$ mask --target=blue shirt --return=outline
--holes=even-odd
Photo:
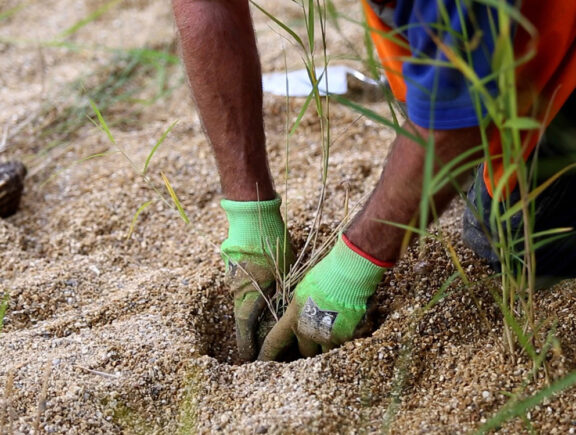
[[[442,0],[444,11],[440,12],[436,0],[397,0],[393,17],[395,27],[400,30],[409,42],[414,61],[404,61],[403,74],[407,87],[406,102],[409,119],[418,125],[426,128],[443,129],[454,129],[479,125],[479,115],[484,114],[479,93],[470,89],[470,82],[458,69],[450,65],[444,66],[436,64],[449,62],[438,41],[449,47],[471,67],[480,79],[486,79],[484,86],[491,95],[497,95],[497,84],[490,76],[492,72],[491,65],[497,31],[497,12],[481,3],[471,2],[467,8],[462,0]]]

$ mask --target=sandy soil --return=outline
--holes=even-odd
[[[104,0],[53,0],[27,4],[9,16],[1,15],[22,2],[5,0],[0,7],[0,128],[1,160],[22,159],[30,169],[20,213],[0,222],[0,294],[10,294],[0,342],[0,433],[163,433],[188,432],[293,433],[464,433],[476,429],[508,401],[507,394],[522,391],[529,395],[546,385],[543,373],[530,377],[531,364],[525,354],[510,358],[502,351],[502,319],[489,290],[495,286],[486,269],[460,242],[462,202],[456,202],[437,227],[441,242],[430,237],[419,249],[412,249],[398,267],[388,273],[378,293],[380,327],[370,336],[318,357],[289,363],[236,364],[231,300],[222,282],[223,269],[217,248],[227,231],[218,203],[220,198],[217,174],[179,66],[141,66],[114,94],[130,93],[130,98],[117,99],[102,109],[119,146],[139,169],[162,132],[174,121],[180,120],[152,160],[149,172],[151,182],[162,189],[160,173],[165,173],[178,193],[192,223],[186,226],[174,210],[166,205],[101,131],[87,120],[84,113],[90,92],[130,68],[130,50],[145,48],[176,52],[174,25],[168,3],[157,0],[124,0],[65,39],[61,33],[104,6]],[[291,138],[287,163],[285,118],[293,119],[304,101],[266,95],[265,108],[271,166],[288,207],[287,222],[297,245],[301,247],[311,226],[320,188],[320,127],[312,109],[305,116],[301,130]],[[338,105],[331,106],[333,146],[321,239],[332,233],[343,218],[347,195],[352,204],[360,202],[375,182],[394,134]],[[548,357],[550,380],[576,368],[576,289],[570,281],[537,296],[538,317],[547,320],[545,328],[556,327],[558,344]],[[501,432],[575,433],[576,429],[574,390],[570,390],[533,408],[523,420],[515,418],[501,427]],[[254,12],[264,72],[301,67],[299,55],[260,12]],[[421,310],[456,269],[445,248],[452,244],[474,285],[466,287],[457,279],[448,289],[446,298],[425,313]],[[332,29],[328,36],[330,53],[336,57],[362,45],[362,34],[351,24],[342,25],[351,45]],[[261,3],[303,33],[300,11],[295,3],[267,0]],[[152,204],[139,215],[134,232],[128,237],[131,222],[140,205],[151,200]],[[340,0],[335,3],[351,13],[359,7],[354,0]],[[386,114],[387,104],[375,103],[370,107]],[[290,169],[288,180],[283,180],[286,162]],[[171,91],[155,100],[160,90]],[[49,43],[65,40],[69,45]]]

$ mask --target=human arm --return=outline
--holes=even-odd
[[[419,213],[423,185],[426,148],[408,137],[400,135],[394,141],[378,182],[366,204],[354,218],[345,232],[351,242],[367,254],[379,260],[395,263],[400,256],[405,230],[397,226],[384,224],[381,222],[391,222],[409,225]],[[471,148],[477,146],[481,140],[479,127],[472,127],[450,130],[431,130],[406,122],[402,129],[408,129],[415,136],[426,140],[431,134],[433,138],[429,143],[434,143],[435,165],[435,173],[445,164],[449,163]],[[447,183],[433,198],[434,208],[438,215],[442,213],[457,191],[453,184]],[[479,158],[481,154],[475,153],[460,163],[462,165]],[[464,173],[454,181],[461,183],[468,174]]]
[[[173,0],[173,8],[181,42],[182,56],[197,109],[213,150],[225,199],[221,203],[229,223],[228,236],[220,249],[226,266],[226,281],[234,300],[235,322],[239,357],[244,360],[253,360],[257,354],[256,333],[259,315],[265,307],[265,298],[274,292],[277,275],[287,272],[295,258],[280,210],[280,200],[274,188],[267,161],[262,109],[262,91],[260,65],[250,13],[247,0]]]
[[[247,0],[173,0],[173,9],[179,33],[183,60],[196,106],[215,156],[225,199],[239,201],[273,200],[276,196],[268,167],[265,143],[262,109],[262,90],[260,64],[249,7]]]
[[[344,233],[350,243],[346,244],[338,243],[322,262],[312,268],[297,287],[286,314],[267,336],[259,356],[263,360],[275,360],[297,338],[302,356],[312,356],[321,351],[325,351],[354,338],[365,311],[368,299],[374,292],[386,268],[392,266],[399,258],[406,231],[400,227],[383,223],[385,221],[409,225],[419,213],[426,151],[420,144],[403,135],[395,140],[382,172],[380,179],[367,202]],[[436,159],[435,171],[442,167],[442,162],[448,163],[480,142],[480,130],[474,127],[454,130],[433,131],[406,123],[403,128],[409,128],[412,134],[425,138],[432,134]],[[440,214],[457,192],[452,184],[448,184],[434,196],[435,210]],[[320,322],[311,322],[308,315],[311,304],[310,298],[320,312],[336,313],[330,328],[326,330]],[[344,274],[347,278],[345,286],[334,285],[334,277]],[[480,156],[472,155],[461,164]],[[356,265],[359,261],[364,265],[361,269]],[[353,294],[354,304],[349,302]]]

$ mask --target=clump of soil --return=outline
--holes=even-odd
[[[532,377],[530,360],[520,352],[513,360],[502,349],[502,318],[490,292],[499,284],[459,240],[462,203],[457,200],[435,229],[441,238],[429,238],[411,249],[398,266],[388,272],[376,296],[378,329],[368,338],[357,340],[321,356],[284,363],[237,364],[231,298],[225,286],[218,248],[226,233],[215,166],[179,67],[166,65],[167,95],[157,99],[157,76],[154,69],[128,77],[130,100],[119,99],[103,113],[128,162],[101,131],[87,121],[79,128],[52,136],[45,131],[64,105],[87,107],[81,94],[71,98],[69,85],[80,80],[95,86],[114,57],[104,46],[126,51],[143,48],[174,47],[174,28],[168,3],[157,0],[125,1],[65,38],[75,49],[43,42],[62,39],[62,32],[99,9],[105,2],[48,0],[39,8],[26,5],[4,18],[0,33],[0,73],[2,160],[19,159],[28,163],[30,169],[19,213],[0,222],[0,293],[10,295],[0,341],[0,426],[6,433],[156,433],[193,432],[288,433],[379,432],[464,433],[479,427],[527,382],[526,395],[546,386],[543,371]],[[293,120],[305,101],[265,96],[265,108],[271,168],[287,207],[287,222],[296,246],[301,248],[311,228],[320,187],[322,150],[319,123],[312,109],[307,112],[286,156],[286,118]],[[341,106],[331,105],[332,138],[330,171],[320,242],[346,217],[344,205],[360,203],[376,181],[393,134]],[[547,358],[551,381],[574,369],[576,360],[576,296],[572,281],[537,295],[537,316],[555,326],[558,344]],[[572,433],[576,428],[576,407],[571,389],[538,405],[521,419],[512,419],[501,430],[516,433],[531,426],[541,433]],[[264,71],[301,67],[299,54],[287,44],[261,13],[254,14]],[[138,174],[152,147],[172,122],[180,120],[155,155],[149,169],[150,180],[163,191],[160,173],[165,173],[180,198],[192,224],[186,225]],[[446,296],[430,309],[422,310],[456,270],[445,248],[450,243],[473,285],[455,279],[446,289]],[[265,0],[262,5],[301,30],[298,6]],[[350,48],[336,31],[327,35],[331,54],[338,56]],[[341,27],[352,45],[361,50],[363,32],[348,22]],[[344,12],[358,9],[357,2],[342,0],[335,2]],[[140,205],[152,201],[137,217],[133,232],[129,229]],[[387,114],[387,103],[371,103],[371,108]],[[20,3],[9,0],[2,10],[11,10]],[[287,162],[290,169],[287,184],[283,178]]]

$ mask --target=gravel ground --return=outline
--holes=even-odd
[[[121,90],[132,94],[102,110],[122,151],[140,169],[158,138],[174,120],[180,120],[155,155],[149,170],[150,182],[161,187],[161,171],[170,179],[192,222],[186,226],[100,131],[85,119],[81,111],[91,90],[130,67],[129,50],[143,48],[176,50],[171,12],[166,2],[155,0],[124,0],[67,38],[70,46],[46,44],[106,3],[98,0],[46,0],[41,6],[29,4],[0,20],[0,98],[1,160],[23,159],[30,169],[20,213],[0,222],[0,293],[10,293],[0,344],[0,432],[5,433],[266,433],[466,433],[478,428],[507,402],[509,392],[529,395],[546,386],[545,374],[530,375],[531,363],[525,355],[508,356],[503,349],[501,316],[490,292],[499,284],[489,277],[490,272],[460,243],[462,201],[455,201],[428,239],[411,248],[400,264],[386,275],[377,295],[378,327],[373,335],[314,358],[285,363],[236,364],[231,300],[222,280],[223,267],[217,249],[226,232],[214,162],[192,107],[180,66],[168,66],[164,87],[172,91],[158,99],[158,65],[138,70]],[[287,221],[296,245],[301,248],[313,222],[320,185],[320,127],[313,110],[308,110],[286,156],[286,120],[295,118],[304,101],[265,96],[265,109],[270,159],[280,192],[287,201]],[[376,180],[394,134],[340,106],[331,106],[332,138],[330,172],[320,240],[326,239],[345,217],[345,203],[359,204]],[[556,329],[557,343],[548,356],[548,378],[552,381],[576,368],[576,289],[573,282],[566,282],[536,297],[537,312],[545,330]],[[514,419],[499,428],[501,433],[575,433],[576,407],[573,389],[540,403],[521,419]],[[299,55],[261,13],[254,12],[264,72],[301,67]],[[362,44],[362,34],[351,24],[342,24],[351,45],[333,30],[327,37],[331,55],[338,56]],[[427,311],[422,309],[456,270],[447,248],[453,247],[472,284],[465,286],[459,278],[447,288],[446,297]],[[303,32],[298,8],[291,2],[280,4],[267,0],[261,3]],[[147,201],[154,201],[138,217],[133,233],[128,232],[137,209]],[[335,3],[348,12],[358,9],[355,0],[339,0]],[[18,6],[17,0],[4,0],[0,14]],[[371,108],[387,114],[385,103],[371,103]],[[81,122],[73,129],[72,122],[79,113]],[[286,163],[290,169],[287,183],[284,178]]]

